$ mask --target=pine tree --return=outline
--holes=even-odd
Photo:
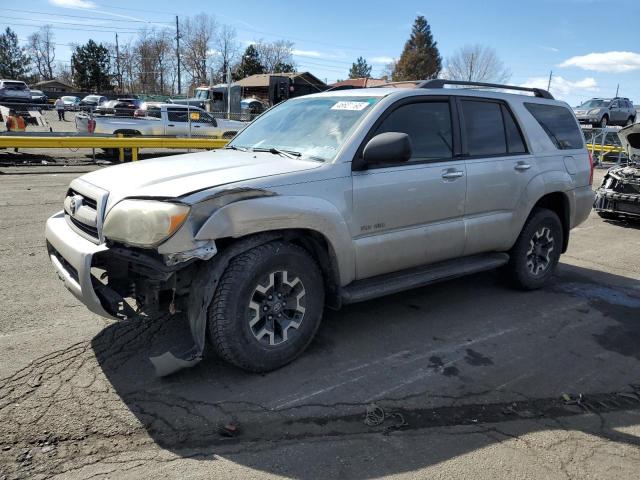
[[[295,71],[295,68],[293,64],[284,62],[279,62],[275,64],[273,69],[273,73],[290,73]]]
[[[363,57],[358,57],[355,63],[353,63],[351,68],[349,72],[349,79],[364,78],[369,78],[371,73],[372,68],[366,61]]]
[[[246,49],[242,57],[241,61],[237,66],[234,73],[234,76],[237,81],[252,75],[265,73],[265,69],[260,61],[258,52],[254,45],[249,45]]]
[[[437,47],[437,42],[434,41],[430,26],[424,16],[418,16],[415,20],[410,38],[406,43],[403,51],[396,65],[392,75],[393,81],[419,80],[436,78],[442,69],[442,60]]]
[[[31,61],[24,48],[21,48],[18,43],[18,39],[16,33],[7,27],[4,33],[0,36],[0,78],[13,79],[26,79]]]
[[[110,67],[111,67],[109,51],[104,45],[95,43],[91,38],[86,44],[76,47],[72,57],[72,62],[74,82],[77,87],[84,91],[93,91],[100,92],[114,89],[111,83]]]

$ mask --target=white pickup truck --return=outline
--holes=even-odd
[[[134,117],[92,116],[85,114],[76,115],[76,128],[79,133],[114,134],[166,136],[203,136],[215,138],[231,138],[247,124],[244,122],[215,118],[209,113],[199,108],[191,106],[170,104],[152,104],[145,109],[136,111]]]

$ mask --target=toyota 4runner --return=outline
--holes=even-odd
[[[46,222],[46,241],[52,263],[66,287],[94,313],[113,319],[183,315],[195,343],[188,352],[169,352],[151,359],[161,376],[201,360],[207,336],[218,356],[248,371],[269,371],[290,362],[308,346],[319,326],[325,306],[332,308],[502,266],[518,288],[538,289],[551,277],[561,254],[567,249],[570,230],[588,217],[594,198],[591,186],[593,169],[577,120],[569,107],[543,90],[484,84],[475,86],[499,88],[503,91],[444,88],[467,83],[431,80],[412,89],[387,87],[319,93],[289,100],[265,112],[222,149],[120,165],[89,173],[70,182],[63,209]],[[534,95],[503,93],[504,89],[527,90]]]

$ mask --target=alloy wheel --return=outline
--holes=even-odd
[[[526,253],[527,262],[526,263],[528,269],[535,277],[547,270],[552,261],[551,254],[555,248],[555,244],[551,229],[548,227],[543,226],[536,231],[530,241],[528,250]]]

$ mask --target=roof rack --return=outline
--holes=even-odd
[[[509,85],[478,82],[463,81],[439,79],[433,79],[420,82],[416,88],[443,88],[447,85],[454,85],[480,87],[495,88],[508,90],[532,92],[536,97],[548,99],[554,99],[554,98],[549,91],[542,89]]]

